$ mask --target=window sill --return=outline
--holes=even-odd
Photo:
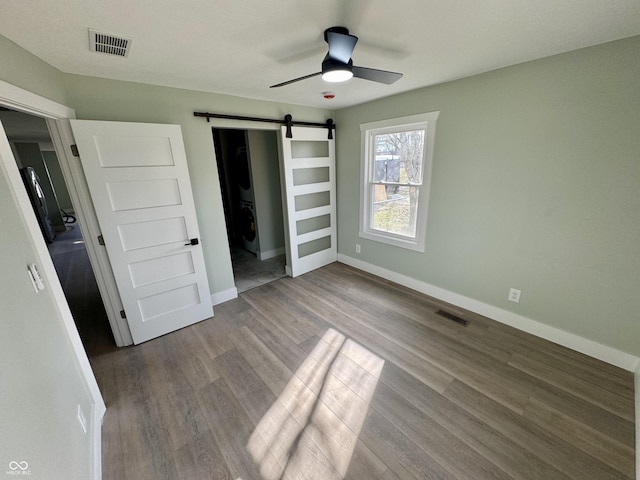
[[[417,239],[409,239],[405,237],[396,236],[391,234],[386,234],[381,232],[367,231],[359,231],[359,237],[402,248],[423,253],[424,253],[425,249],[424,241],[421,241]]]

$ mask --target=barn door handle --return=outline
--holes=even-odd
[[[185,246],[194,246],[199,244],[199,239],[197,238],[192,238],[191,240],[190,238],[190,243],[186,243]]]

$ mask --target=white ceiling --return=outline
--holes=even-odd
[[[0,33],[40,58],[64,72],[228,94],[259,99],[328,108],[340,108],[425,86],[432,85],[580,48],[640,34],[640,0],[251,0],[3,0],[0,17]],[[327,84],[318,77],[276,89],[269,89],[269,85],[318,71],[326,49],[322,36],[324,29],[336,25],[347,26],[360,40],[353,54],[354,65],[403,72],[405,77],[391,86],[355,79],[342,84]],[[89,52],[88,28],[133,38],[130,57],[124,58]],[[322,99],[323,91],[333,91],[338,95],[331,101]]]

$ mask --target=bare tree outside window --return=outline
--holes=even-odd
[[[373,190],[372,195],[374,199],[372,213],[372,225],[374,229],[386,232],[414,238],[416,234],[416,225],[419,189],[422,183],[425,129],[376,134],[373,140],[375,154],[372,186]]]

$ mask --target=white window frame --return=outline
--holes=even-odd
[[[425,252],[428,211],[436,125],[439,111],[361,124],[361,183],[359,237],[419,252]],[[419,186],[419,192],[416,223],[416,238],[382,231],[373,228],[371,220],[372,192],[374,161],[372,154],[374,152],[373,139],[375,135],[400,131],[425,129],[425,142],[423,153],[422,177]]]

